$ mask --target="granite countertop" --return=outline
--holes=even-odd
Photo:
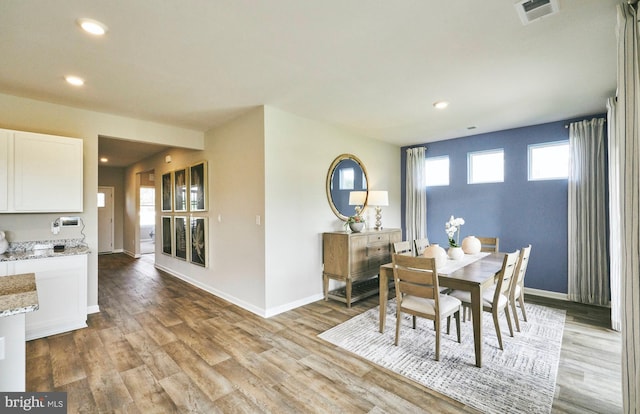
[[[12,250],[8,251],[3,254],[0,254],[0,262],[35,259],[44,258],[65,256],[87,254],[91,252],[87,246],[77,246],[71,247],[67,246],[63,251],[55,253],[53,248],[27,250]]]
[[[0,317],[4,317],[22,313],[31,312],[37,310],[39,306],[34,273],[24,274],[0,277]]]

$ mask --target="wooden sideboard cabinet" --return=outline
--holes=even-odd
[[[370,280],[379,274],[379,267],[383,264],[391,262],[392,243],[401,241],[401,229],[383,229],[378,231],[372,230],[359,233],[341,232],[331,232],[323,233],[323,289],[325,301],[330,298],[344,302],[350,308],[352,302],[378,293],[379,289],[377,278]],[[345,282],[345,287],[329,291],[329,279]]]

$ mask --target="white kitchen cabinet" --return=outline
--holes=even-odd
[[[4,212],[8,210],[8,204],[9,172],[10,167],[9,162],[9,142],[12,135],[9,131],[0,130],[0,212]]]
[[[0,211],[12,213],[45,212],[83,212],[83,139],[72,138],[18,131],[0,130],[0,162],[5,151],[4,169],[0,167]]]
[[[75,255],[15,261],[11,262],[14,266],[13,270],[14,274],[35,273],[39,304],[39,310],[26,314],[26,339],[30,340],[86,327],[87,313],[87,254]]]

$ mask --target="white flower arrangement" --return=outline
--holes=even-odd
[[[465,224],[464,218],[456,218],[452,215],[449,220],[445,225],[445,230],[448,236],[449,246],[452,247],[460,247],[459,241],[460,233],[460,226]],[[457,232],[457,238],[454,239],[454,235],[455,237]]]

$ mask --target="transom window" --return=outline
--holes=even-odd
[[[490,183],[504,182],[504,149],[496,149],[485,151],[468,153],[468,184]]]
[[[568,179],[570,155],[568,141],[557,141],[540,144],[533,144],[528,146],[528,181],[560,179]]]
[[[343,168],[339,170],[339,189],[344,190],[350,190],[354,189],[354,184],[355,176],[353,168]]]
[[[440,156],[438,157],[434,157],[426,158],[425,165],[426,186],[445,186],[449,185],[449,156]]]

